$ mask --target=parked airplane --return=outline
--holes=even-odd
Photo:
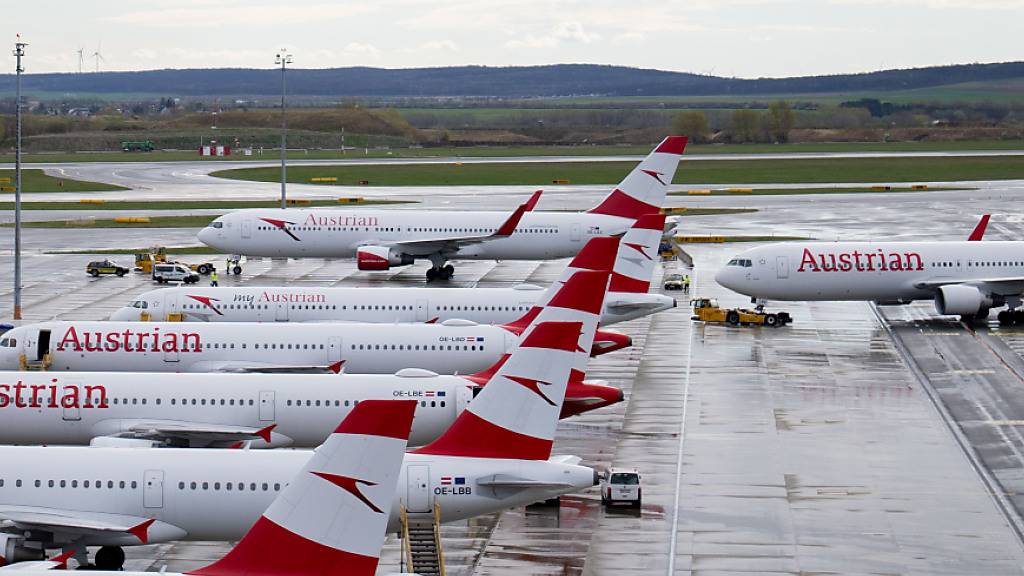
[[[0,372],[0,444],[28,444],[118,446],[233,447],[243,443],[254,448],[290,446],[311,448],[322,442],[336,426],[336,419],[368,399],[414,399],[419,405],[409,444],[420,447],[440,436],[508,359],[508,355],[486,371],[468,376],[445,376],[419,369],[404,369],[393,375],[191,374],[98,372]],[[571,376],[561,415],[563,419],[622,401],[622,392],[602,381],[585,381],[581,366]]]
[[[198,233],[199,241],[217,250],[236,255],[278,257],[356,258],[360,270],[382,270],[411,264],[418,259],[429,259],[433,265],[427,272],[427,280],[450,278],[454,272],[450,259],[533,260],[569,257],[578,252],[589,238],[624,234],[637,218],[645,214],[659,212],[687,141],[684,136],[668,136],[597,206],[586,212],[523,212],[525,204],[517,211],[522,217],[518,225],[508,226],[515,219],[498,212],[466,211],[339,209],[245,209],[219,216]]]
[[[273,575],[314,576],[337,573],[370,576],[374,575],[397,487],[397,482],[416,405],[415,401],[365,401],[355,408],[314,453],[305,453],[290,482],[275,485],[273,501],[228,554],[208,566],[188,572],[193,576],[269,576]],[[104,540],[149,541],[149,536],[168,531],[153,518],[128,529],[118,525],[118,517],[74,518],[64,510],[54,517],[26,506],[6,507],[2,513],[10,524],[1,535],[0,573],[9,571],[27,576],[52,574],[49,570],[63,568],[72,556],[87,566],[86,543],[93,534]],[[94,476],[89,480],[72,480],[77,489],[63,492],[80,492],[84,500],[139,492],[136,481],[108,480],[106,485]],[[39,542],[30,540],[31,535],[61,519],[75,524],[80,536],[72,541]],[[147,509],[163,508],[164,478],[153,470],[145,472],[142,489]],[[107,547],[96,555],[95,573],[123,575],[124,554],[117,548]],[[15,486],[0,487],[3,494],[28,490],[57,489],[55,483],[30,489],[15,479]],[[44,548],[59,547],[65,551],[58,559],[42,560]],[[253,500],[260,487],[252,483],[248,492],[240,481],[238,491]],[[123,471],[104,469],[96,473],[111,479]],[[211,506],[210,515],[217,515],[218,506]],[[133,572],[141,576],[153,572]],[[74,454],[85,455],[80,449]]]
[[[391,374],[404,368],[420,368],[439,373],[469,374],[488,368],[517,346],[522,329],[537,314],[535,309],[527,312],[519,321],[502,325],[479,325],[469,321],[455,319],[435,324],[295,323],[271,324],[255,323],[110,322],[50,321],[14,328],[0,337],[0,369],[21,370],[32,368],[66,371],[200,372],[336,372],[343,362],[346,371],[358,374]],[[629,346],[632,340],[623,333],[602,329],[590,353],[599,355]],[[604,237],[590,240],[607,248],[592,251],[595,260],[586,265],[606,271],[612,268],[619,239]],[[546,290],[552,295],[560,288],[557,282]]]
[[[957,315],[965,319],[985,319],[993,307],[1008,306],[997,317],[1004,325],[1024,321],[1024,313],[1020,309],[1024,287],[1024,257],[1019,256],[1023,243],[1008,241],[979,242],[988,220],[986,215],[967,241],[920,242],[788,242],[765,245],[744,252],[729,261],[716,276],[716,281],[723,286],[762,302],[767,299],[792,301],[849,300],[866,300],[885,305],[906,304],[916,300],[933,300],[938,314]]]
[[[545,290],[531,284],[507,288],[325,287],[321,288],[246,286],[162,288],[145,292],[110,316],[110,320],[125,321],[169,320],[179,318],[184,321],[223,322],[313,322],[336,321],[363,322],[442,322],[453,319],[462,319],[484,324],[499,324],[513,322],[532,307]],[[634,319],[674,307],[675,300],[662,294],[648,292],[656,264],[665,218],[663,214],[648,214],[640,217],[621,239],[615,259],[612,282],[601,319],[601,326]],[[585,269],[585,263],[604,260],[591,252],[613,248],[610,241],[590,241],[575,257],[569,268]]]
[[[234,540],[240,537],[311,457],[312,452],[299,450],[222,450],[146,448],[18,447],[0,447],[0,461],[17,462],[17,466],[0,468],[0,519],[8,558],[19,558],[38,548],[80,549],[84,546],[118,547],[175,540]],[[579,457],[551,456],[554,433],[573,366],[587,361],[610,273],[584,270],[573,275],[526,331],[519,352],[508,360],[446,433],[429,445],[405,456],[395,496],[413,517],[432,515],[437,502],[443,523],[548,499],[597,484],[598,471],[578,464]],[[387,531],[399,529],[399,506],[392,506]]]

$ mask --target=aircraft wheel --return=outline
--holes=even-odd
[[[104,546],[95,554],[94,563],[97,569],[109,571],[122,571],[125,560],[125,555],[121,547],[113,546]]]
[[[739,325],[739,314],[735,311],[730,311],[726,317],[726,322],[734,326]]]
[[[431,282],[437,278],[438,274],[438,270],[433,268],[429,268],[426,272],[426,276],[427,282]]]
[[[453,265],[449,264],[443,267],[444,273],[444,278],[449,279],[454,276],[454,269]]]
[[[1012,318],[1015,323],[1024,323],[1024,310],[1015,310],[1010,314],[1012,314]]]
[[[232,271],[235,275],[239,275],[242,273],[242,269],[240,265],[235,265],[232,270]]]
[[[1014,313],[1009,311],[1002,311],[998,313],[997,318],[998,321],[1001,326],[1011,326],[1014,322]]]

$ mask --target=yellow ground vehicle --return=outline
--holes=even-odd
[[[145,273],[151,275],[154,263],[168,263],[165,247],[159,246],[151,247],[148,252],[135,254],[135,271]],[[208,263],[194,264],[189,264],[181,263],[197,273],[204,275],[208,275],[212,272],[214,268],[213,264]]]
[[[86,269],[87,274],[96,277],[108,274],[115,274],[120,277],[125,275],[129,269],[108,260],[104,260],[102,261],[94,261],[87,264]]]
[[[792,322],[792,318],[787,312],[769,313],[762,310],[753,310],[740,308],[728,309],[722,309],[714,298],[698,298],[690,301],[694,314],[692,320],[706,322],[727,323],[733,325],[760,325],[772,327],[779,327]]]

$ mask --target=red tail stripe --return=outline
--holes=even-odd
[[[620,239],[616,237],[597,237],[588,241],[570,263],[569,268],[592,270],[610,270],[613,266],[619,246]]]
[[[689,137],[683,136],[667,136],[656,149],[654,152],[681,155],[683,154]]]
[[[363,400],[357,404],[349,414],[338,426],[334,433],[368,435],[388,437],[404,440],[408,439],[417,402],[413,400]]]
[[[519,348],[536,348],[558,350],[573,352],[578,351],[578,343],[582,328],[582,322],[544,322],[537,325],[519,344]]]
[[[616,188],[612,193],[603,200],[601,204],[589,211],[590,213],[610,215],[626,218],[637,219],[645,214],[656,213],[660,211],[660,207],[649,204],[627,194],[621,190]]]
[[[608,291],[622,293],[648,293],[651,282],[636,279],[619,273],[613,273]]]
[[[465,376],[463,377],[481,386],[490,381],[497,372],[507,361],[511,355],[509,354],[504,354],[495,364],[488,368],[475,374]]]
[[[198,576],[307,576],[313,574],[343,574],[353,576],[374,576],[378,562],[378,557],[365,556],[332,548],[304,538],[271,521],[265,517],[261,517],[245,536],[226,556],[210,565],[187,573]]]
[[[645,214],[638,218],[632,227],[634,229],[641,229],[656,230],[660,232],[664,230],[666,215],[661,213],[652,213],[650,214]]]
[[[526,208],[526,211],[533,211],[538,203],[540,198],[542,194],[542,190],[537,190],[530,197],[525,204]]]
[[[610,272],[606,269],[602,271],[577,271],[552,298],[547,306],[571,309],[597,315],[601,314]]]
[[[981,219],[972,232],[968,239],[970,241],[981,241],[987,228],[991,214],[984,214]]]
[[[535,460],[547,460],[551,455],[552,441],[520,434],[496,425],[478,416],[467,410],[461,414],[446,433],[429,445],[414,451],[418,454],[439,455],[466,457]]]

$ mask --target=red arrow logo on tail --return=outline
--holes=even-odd
[[[635,243],[623,243],[624,245],[629,247],[635,250],[644,256],[648,260],[653,260],[646,252],[646,247],[643,245]]]
[[[368,486],[375,486],[376,483],[358,479],[322,472],[313,472],[311,473],[326,480],[347,491],[362,502],[372,510],[377,513],[383,513],[381,510],[362,494],[357,484],[362,484]]]
[[[645,169],[641,169],[641,173],[642,172],[656,179],[660,183],[664,186],[666,183],[660,177],[664,174],[651,170]]]
[[[551,386],[551,383],[538,380],[521,377],[507,375],[504,377],[521,385],[535,393],[551,406],[557,405],[541,391],[539,385]]]
[[[293,234],[291,230],[286,226],[291,225],[295,223],[276,219],[264,218],[261,217],[260,219],[272,225],[283,231],[296,241],[301,241],[298,237]]]

